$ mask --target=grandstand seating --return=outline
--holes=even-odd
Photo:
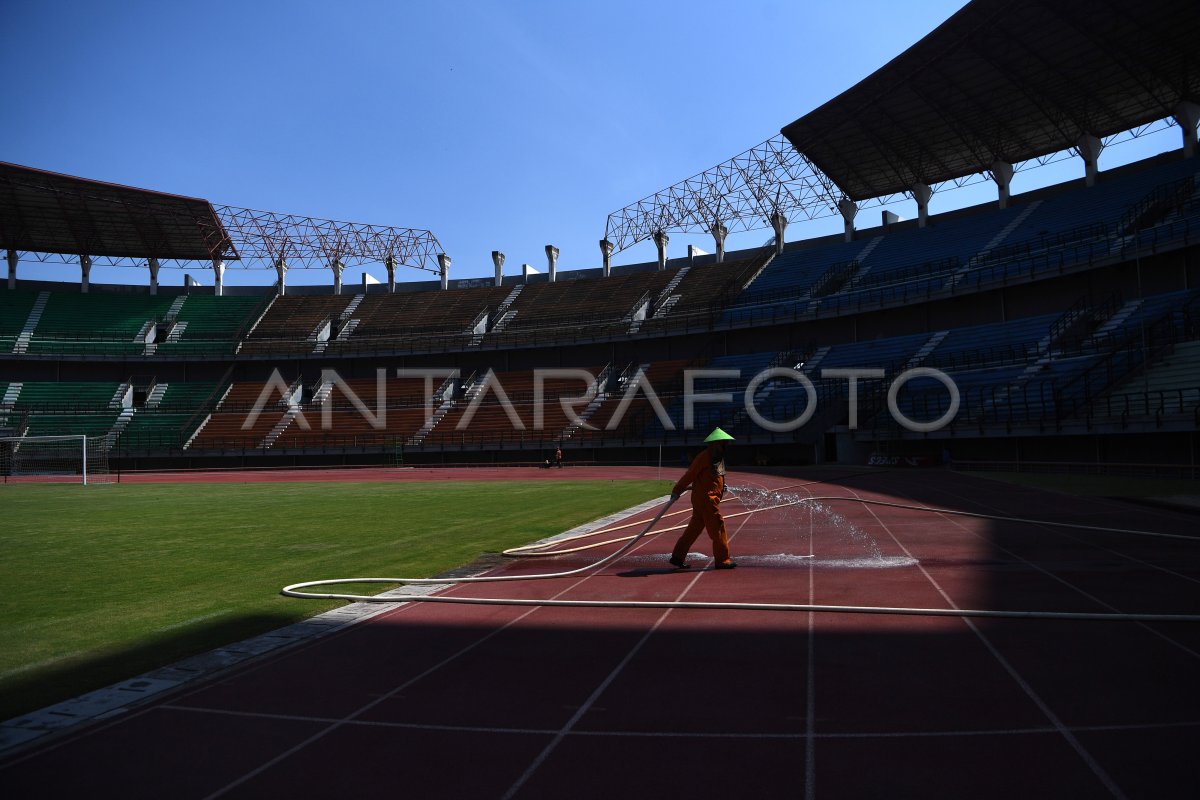
[[[581,430],[572,438],[577,443],[590,443],[599,440],[628,441],[644,441],[646,429],[657,416],[644,390],[647,384],[665,407],[683,392],[683,370],[702,367],[704,361],[692,359],[675,359],[629,365],[609,379],[603,401],[588,419],[588,424],[596,430]],[[618,419],[618,413],[632,381],[636,381],[633,398]],[[641,380],[637,376],[640,369],[643,375]]]
[[[385,295],[365,295],[349,319],[356,322],[351,335],[342,340],[330,341],[327,353],[350,353],[372,348],[403,350],[426,343],[446,350],[466,345],[471,339],[469,330],[482,313],[494,311],[511,291],[509,287],[487,287],[428,292],[401,293]]]
[[[1118,385],[1099,405],[1098,414],[1107,417],[1139,417],[1165,415],[1180,415],[1194,419],[1200,411],[1200,341],[1186,341],[1178,344],[1163,358],[1150,366],[1145,372],[1130,378]]]
[[[233,451],[262,449],[266,437],[284,418],[290,408],[277,391],[271,393],[256,419],[250,421],[253,408],[264,388],[264,383],[253,381],[233,383],[215,410],[202,421],[199,431],[187,448],[194,451],[212,450]]]
[[[212,382],[173,382],[168,384],[158,384],[165,387],[155,404],[148,400],[144,406],[137,409],[120,434],[119,446],[126,450],[180,449],[205,418],[204,410],[219,385]]]
[[[113,403],[119,386],[117,382],[43,382],[23,382],[12,406],[8,424],[23,420],[25,424],[24,434],[34,436],[75,435],[101,436],[109,434],[116,422],[119,410]]]
[[[706,436],[714,427],[731,425],[744,407],[744,393],[749,382],[760,372],[774,365],[780,354],[774,351],[716,357],[701,368],[705,370],[725,370],[738,372],[738,377],[694,377],[693,389],[696,393],[709,394],[730,394],[731,398],[728,403],[706,402],[695,402],[692,409],[693,425],[691,430]],[[676,432],[685,432],[686,407],[682,397],[677,396],[663,402]],[[658,415],[651,415],[645,430],[646,438],[655,439],[669,435]]]
[[[1102,175],[1096,185],[1085,190],[1074,187],[1065,187],[1046,199],[1036,210],[1013,231],[1010,237],[1010,241],[1020,241],[1093,226],[1114,225],[1120,222],[1129,209],[1138,207],[1142,201],[1161,187],[1170,187],[1180,180],[1194,176],[1200,168],[1193,160],[1171,159],[1136,170],[1110,176]]]
[[[17,337],[23,328],[37,297],[37,293],[18,290],[16,291],[0,291],[0,352],[7,353],[12,352]]]
[[[317,346],[317,328],[329,322],[331,327],[347,309],[353,298],[343,295],[322,297],[304,296],[287,296],[277,297],[242,344],[240,353],[312,353]]]
[[[543,381],[542,393],[543,407],[541,428],[537,428],[535,414],[536,385],[534,372],[510,372],[494,373],[494,383],[486,385],[486,369],[467,379],[467,391],[423,440],[429,444],[462,446],[484,444],[545,446],[560,441],[570,421],[558,399],[584,396],[588,388],[580,379],[547,379]],[[510,402],[506,405],[501,402],[496,383]],[[597,377],[602,370],[591,367],[585,371]],[[516,415],[519,424],[509,416],[509,409]],[[583,409],[576,405],[575,412],[582,413]]]
[[[302,407],[309,430],[294,420],[271,446],[277,450],[301,448],[312,449],[403,445],[425,422],[425,378],[389,378],[385,381],[382,408],[379,401],[377,380],[373,379],[356,379],[342,380],[327,392],[327,398],[308,397]],[[366,408],[366,414],[355,406],[351,394]],[[327,426],[324,414],[326,403],[329,409]],[[438,385],[434,382],[433,388],[436,392]]]
[[[261,296],[231,296],[187,295],[176,316],[176,328],[169,334],[157,343],[156,352],[163,355],[180,356],[187,354],[233,354],[236,350],[239,336],[255,319],[269,300]]]
[[[606,280],[561,280],[554,283],[540,283],[527,285],[508,310],[515,313],[501,334],[490,337],[506,340],[519,339],[530,329],[568,328],[587,336],[625,333],[629,330],[636,305],[641,301],[650,302],[676,273],[668,271],[610,277]]]
[[[19,410],[46,412],[66,412],[109,409],[120,385],[117,381],[105,382],[88,382],[68,381],[56,382],[39,381],[35,382],[24,382],[14,405]]]
[[[869,439],[886,440],[907,435],[886,410],[889,381],[907,367],[934,367],[951,375],[960,394],[960,411],[944,435],[980,437],[995,431],[1054,432],[1066,426],[1187,424],[1200,416],[1200,376],[1192,365],[1200,335],[1200,291],[1169,291],[1190,282],[1190,255],[1164,263],[1171,278],[1144,269],[1133,280],[1128,247],[1182,247],[1200,232],[1200,161],[1162,158],[1106,176],[1095,187],[1063,186],[1016,198],[1009,209],[981,208],[934,217],[924,230],[905,224],[884,233],[875,229],[848,243],[838,237],[746,252],[724,264],[699,263],[660,271],[645,266],[611,276],[462,289],[345,295],[185,295],[154,297],[130,292],[0,291],[0,344],[12,366],[60,355],[61,365],[29,363],[27,374],[44,380],[0,381],[0,426],[37,433],[108,435],[127,453],[285,453],[490,450],[520,449],[539,454],[562,442],[573,447],[690,444],[717,424],[749,442],[807,442],[848,421],[847,381],[821,377],[822,369],[883,368],[886,378],[859,380],[859,427]],[[427,419],[423,379],[386,378],[386,425],[374,427],[376,380],[358,377],[342,383],[368,410],[364,415],[339,388],[329,396],[329,425],[324,427],[315,356],[371,371],[381,362],[346,358],[426,350],[481,365],[479,371],[464,370],[468,391],[487,369],[521,359],[474,358],[478,347],[559,347],[577,342],[582,346],[552,360],[560,365],[587,351],[589,363],[613,357],[606,393],[588,406],[588,428],[571,423],[556,398],[581,396],[586,389],[575,379],[546,384],[543,429],[533,428],[533,370],[513,368],[496,374],[524,427],[515,426],[494,393],[478,405],[468,428],[458,429],[474,398],[461,386],[441,417]],[[988,319],[1021,309],[1016,319],[971,326],[937,324],[960,313],[929,314],[928,330],[891,336],[886,321],[864,326],[871,337],[856,341],[858,324],[804,321],[974,292],[1059,272],[1074,263],[1119,266],[1094,281],[1067,275],[1049,288],[1063,294],[1042,299],[1021,288],[1011,306],[990,307]],[[771,433],[743,408],[744,391],[752,377],[770,366],[798,367],[814,384],[820,408],[803,430]],[[241,428],[265,383],[254,379],[258,358],[288,356],[305,375],[303,401],[295,408],[273,395],[248,431]],[[754,409],[769,421],[793,420],[809,403],[805,386],[784,377],[758,385]],[[919,377],[898,393],[899,409],[917,421],[937,418],[948,408],[949,392],[937,381]],[[189,367],[129,367],[143,356],[166,362],[225,359],[238,382],[190,381],[155,381],[130,374],[190,374]],[[699,379],[694,391],[732,394],[730,403],[695,403],[693,431],[683,431],[683,373],[688,368],[740,370],[737,379]],[[802,320],[781,341],[826,338],[789,353],[755,343],[754,330],[724,334],[722,328]],[[642,366],[675,429],[668,431],[640,391],[613,432],[607,430],[628,385]],[[45,381],[52,368],[66,375],[110,376],[112,380]],[[113,369],[72,369],[94,355],[108,356]],[[122,411],[117,387],[134,386],[136,407]],[[35,308],[45,307],[32,336],[21,336]],[[321,344],[313,334],[328,319],[332,338]],[[921,330],[911,314],[900,330]],[[647,319],[631,319],[644,302]],[[157,341],[141,341],[155,324]],[[647,340],[646,358],[631,360]]]
[[[1123,171],[1093,187],[1063,191],[1043,199],[1020,198],[1008,209],[985,208],[932,218],[929,227],[869,235],[852,243],[832,242],[788,249],[724,312],[726,322],[742,324],[781,321],[815,315],[859,310],[883,304],[926,299],[940,292],[980,289],[986,284],[1055,273],[1075,263],[1088,263],[1138,248],[1153,250],[1163,242],[1200,231],[1200,203],[1195,176],[1200,169],[1193,160],[1167,159],[1141,170]]]
[[[763,263],[770,259],[773,251],[766,251],[746,259],[734,260],[726,263],[692,267],[674,289],[660,294],[654,306],[654,314],[642,324],[641,329],[648,334],[673,329],[677,320],[689,322],[696,317],[701,324],[707,325],[741,288],[741,283],[747,280],[762,268]]]
[[[28,353],[72,353],[118,355],[141,355],[145,348],[144,335],[148,326],[164,318],[174,298],[138,295],[76,294],[65,292],[52,292],[30,342]]]
[[[33,436],[49,436],[72,435],[105,436],[110,433],[117,420],[117,412],[109,413],[69,414],[31,413],[28,418],[28,426],[24,435]]]

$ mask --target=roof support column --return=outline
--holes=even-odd
[[[928,204],[932,194],[930,187],[927,184],[919,183],[913,186],[910,192],[917,203],[918,211],[918,227],[922,228],[926,227],[928,218]]]
[[[277,271],[278,278],[277,283],[277,294],[283,297],[286,293],[286,278],[287,266],[284,257],[278,257],[275,262],[275,267]]]
[[[154,257],[149,257],[147,264],[150,275],[150,284],[149,291],[150,295],[154,296],[158,294],[159,282],[158,278],[160,265],[158,259]]]
[[[556,282],[556,267],[560,249],[549,244],[545,246],[548,263],[549,282]]]
[[[440,269],[441,285],[442,290],[448,290],[448,275],[452,260],[447,254],[442,253],[437,256]]]
[[[611,271],[611,258],[614,250],[614,246],[612,242],[606,239],[603,239],[598,242],[602,253],[603,264],[602,271],[602,277],[610,277]]]
[[[1003,209],[1008,207],[1010,196],[1010,186],[1014,171],[1012,163],[1001,161],[996,161],[991,166],[991,172],[993,179],[997,185],[998,195],[998,208]]]
[[[716,263],[723,263],[725,258],[725,241],[728,234],[728,229],[720,220],[716,220],[710,230],[710,232],[714,239],[716,255]]]
[[[1200,105],[1190,101],[1183,101],[1174,108],[1173,115],[1175,120],[1180,126],[1182,131],[1184,156],[1189,158],[1196,154],[1197,146],[1197,126],[1200,121]]]
[[[858,210],[857,204],[846,197],[842,197],[838,202],[837,206],[844,219],[844,241],[849,242],[854,241],[854,219]]]
[[[775,251],[777,255],[783,252],[785,241],[784,236],[788,221],[787,217],[781,212],[777,210],[770,216],[769,220],[775,233]]]
[[[491,254],[495,269],[494,286],[499,287],[503,285],[503,268],[505,261],[505,254],[500,251],[492,251]]]
[[[12,290],[16,288],[16,276],[18,259],[16,250],[12,249],[7,249],[8,273],[8,289]]]
[[[80,255],[81,281],[81,293],[88,293],[89,289],[90,270],[92,266],[92,260],[90,256],[86,255]]]
[[[214,273],[214,296],[223,296],[223,275],[225,268],[224,262],[217,258],[212,259],[212,265]]]
[[[653,238],[657,248],[658,270],[663,272],[666,268],[667,258],[667,246],[669,242],[669,237],[665,232],[660,229],[653,232]]]
[[[1101,140],[1093,135],[1086,133],[1082,133],[1077,141],[1076,148],[1085,165],[1085,184],[1089,187],[1094,186],[1098,170],[1098,159],[1103,147]]]
[[[395,256],[389,254],[385,259],[385,267],[387,271],[388,279],[388,294],[395,293]]]
[[[333,289],[333,295],[339,295],[342,293],[342,278],[344,269],[344,265],[337,257],[331,261],[330,266],[334,278]]]

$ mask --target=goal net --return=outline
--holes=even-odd
[[[116,478],[109,473],[109,447],[104,436],[46,436],[0,437],[0,482],[58,482],[107,483]]]

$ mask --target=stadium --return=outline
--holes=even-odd
[[[449,797],[785,796],[894,797],[1182,797],[1194,792],[1200,728],[1200,552],[1194,535],[1200,438],[1200,17],[1192,4],[1165,0],[1129,5],[973,0],[899,56],[792,122],[763,143],[609,214],[593,261],[559,269],[559,248],[547,244],[545,268],[513,270],[493,251],[494,276],[454,278],[454,255],[432,230],[261,211],[0,161],[0,241],[7,253],[7,288],[0,291],[0,499],[8,522],[0,753],[5,796],[241,797],[410,791]],[[703,539],[666,559],[689,513],[679,478],[719,431],[730,438],[724,513],[736,571]],[[1105,170],[1104,149],[1168,131],[1174,144],[1146,158]],[[1048,164],[1072,165],[1076,178],[1018,193],[1013,178]],[[972,185],[989,200],[939,212],[939,199]],[[672,256],[670,238],[701,234],[713,245]],[[725,250],[729,235],[770,233],[765,245]],[[126,283],[92,283],[92,267],[122,267]],[[787,235],[817,219],[837,221],[840,233]],[[78,281],[43,280],[44,264],[70,265]],[[655,247],[652,261],[612,263],[635,246]],[[264,278],[257,287],[225,281],[242,268]],[[187,273],[182,286],[160,284],[160,269]],[[352,278],[358,268],[386,271],[387,282]],[[909,220],[891,210],[899,199],[917,206]]]

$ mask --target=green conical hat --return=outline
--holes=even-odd
[[[704,443],[710,443],[722,441],[733,441],[735,438],[718,427],[704,440]]]

